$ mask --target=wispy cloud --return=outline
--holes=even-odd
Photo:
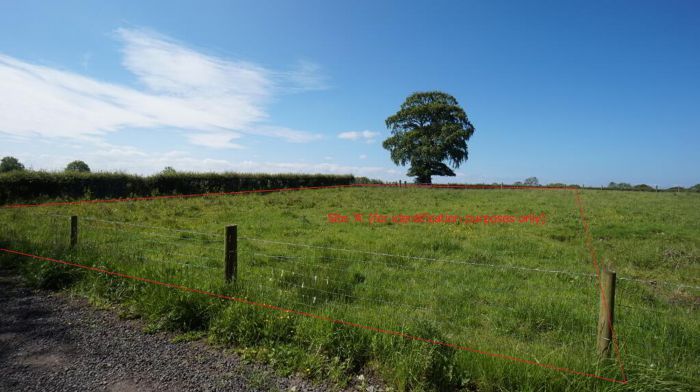
[[[297,63],[297,66],[290,71],[279,74],[283,85],[286,85],[286,90],[292,92],[316,90],[323,90],[329,88],[328,78],[322,71],[321,67],[316,63],[306,60],[302,60]]]
[[[265,125],[257,125],[246,130],[247,133],[281,138],[289,142],[296,143],[304,143],[322,139],[323,135],[320,134],[297,130],[288,127]]]
[[[222,59],[195,51],[176,41],[156,33],[142,30],[119,29],[115,32],[124,44],[122,52],[124,56],[123,65],[137,77],[151,91],[170,95],[188,97],[228,97],[245,98],[245,101],[253,103],[263,100],[269,96],[273,87],[269,70],[248,62]]]
[[[80,60],[81,67],[85,70],[87,70],[89,68],[90,62],[92,58],[92,54],[89,52],[85,52],[81,57],[81,62]]]
[[[356,141],[361,140],[371,144],[380,133],[367,130],[362,131],[353,131],[343,132],[338,134],[338,138],[348,140]]]
[[[186,135],[191,144],[217,149],[221,149],[242,148],[242,146],[231,142],[233,140],[242,137],[238,134],[229,132],[223,132],[219,133],[197,133]]]
[[[295,86],[299,91],[322,88],[321,79],[314,76],[318,69],[313,63],[303,63],[299,68],[287,73],[267,69],[253,63],[223,58],[196,51],[177,41],[150,31],[135,29],[117,29],[116,35],[123,45],[123,66],[135,76],[142,87],[137,88],[101,81],[72,72],[30,63],[0,53],[0,132],[15,137],[51,137],[96,142],[107,134],[130,128],[184,130],[188,141],[196,145],[217,148],[239,148],[239,144],[231,142],[246,134],[267,136],[293,142],[306,142],[318,139],[320,135],[270,124],[266,110],[268,102],[286,86]]]
[[[232,163],[232,169],[239,171],[281,173],[289,172],[294,173],[306,173],[353,174],[363,176],[385,176],[392,173],[392,169],[375,166],[360,166],[346,165],[331,163],[319,163],[291,162],[287,163],[281,162],[266,162],[244,161],[239,163]]]
[[[354,174],[360,176],[387,178],[393,178],[397,172],[393,168],[367,165],[349,165],[330,162],[276,162],[263,159],[247,160],[235,160],[208,158],[199,156],[187,151],[175,150],[160,152],[150,152],[131,146],[117,145],[104,142],[96,142],[97,148],[91,149],[84,146],[72,146],[62,142],[56,145],[58,153],[51,151],[46,151],[36,154],[20,153],[16,156],[30,168],[37,169],[62,170],[68,162],[73,161],[77,155],[89,164],[93,170],[124,171],[142,174],[152,174],[158,172],[168,165],[178,170],[189,171],[226,171],[272,173],[316,173],[339,174]]]

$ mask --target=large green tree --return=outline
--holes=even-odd
[[[407,175],[415,178],[418,184],[430,184],[433,176],[455,176],[454,172],[448,165],[457,168],[468,159],[468,149],[467,142],[475,131],[466,114],[453,96],[439,91],[413,93],[409,96],[401,106],[399,111],[386,119],[386,126],[393,134],[383,142],[383,147],[390,151],[392,160],[395,164],[404,166],[410,164]]]

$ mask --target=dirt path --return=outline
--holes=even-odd
[[[275,390],[318,391],[326,389],[301,380],[277,377],[267,367],[242,363],[235,355],[225,354],[200,342],[188,343],[171,343],[172,334],[144,334],[138,321],[120,320],[114,312],[96,310],[81,299],[71,298],[64,294],[30,290],[18,284],[18,280],[0,271],[0,391],[225,391]]]

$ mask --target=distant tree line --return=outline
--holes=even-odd
[[[13,202],[52,199],[111,198],[138,196],[185,194],[217,192],[229,192],[243,190],[317,186],[344,185],[360,183],[368,183],[381,184],[383,181],[350,175],[271,174],[239,173],[199,173],[180,171],[168,166],[159,173],[151,176],[141,176],[122,173],[114,173],[104,172],[92,173],[87,163],[78,160],[68,163],[62,172],[33,171],[28,169],[15,157],[8,156],[0,159],[0,204]],[[700,192],[700,183],[689,188],[677,187],[660,189],[644,184],[632,185],[628,183],[610,182],[607,187],[584,187],[591,189],[601,189],[631,191]],[[522,181],[518,181],[511,185],[535,187],[542,186],[537,177],[529,177]],[[548,183],[546,187],[562,187],[583,188],[581,184]],[[506,185],[497,183],[481,185]]]
[[[25,166],[16,158],[11,156],[7,156],[0,160],[0,173],[19,172],[26,170]],[[64,170],[66,172],[72,172],[87,173],[91,172],[89,166],[83,161],[79,160],[75,160],[67,164]]]
[[[700,183],[688,188],[678,186],[663,188],[653,187],[646,184],[642,184],[632,185],[628,183],[620,182],[622,183],[611,182],[606,186],[586,186],[582,184],[550,183],[545,185],[541,185],[537,177],[529,177],[522,181],[516,181],[511,184],[502,183],[480,184],[470,184],[473,185],[481,185],[498,186],[502,185],[534,187],[542,186],[546,187],[563,188],[598,189],[610,190],[637,191],[682,192],[700,192]],[[460,185],[458,184],[450,184],[453,185]]]
[[[519,186],[541,186],[537,177],[529,177],[522,182],[518,181],[517,181],[512,185]]]
[[[192,194],[285,188],[343,185],[378,181],[351,175],[300,174],[294,173],[267,174],[253,173],[200,173],[177,171],[171,167],[167,167],[160,173],[149,176],[144,176],[111,172],[101,172],[93,173],[84,161],[72,161],[62,172],[52,172],[28,170],[15,157],[5,157],[0,162],[0,204],[31,201],[118,198],[163,195]]]

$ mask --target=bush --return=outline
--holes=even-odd
[[[632,188],[631,184],[622,182],[620,183],[610,182],[608,186],[608,188],[615,189],[632,189]]]
[[[14,171],[0,175],[0,204],[22,201],[36,201],[44,199],[75,199],[92,198],[96,199],[134,197],[158,195],[195,194],[218,192],[231,192],[247,190],[342,185],[357,183],[353,175],[266,174],[230,173],[187,173],[183,172],[160,174],[146,177],[121,173],[101,173],[26,171]]]
[[[646,184],[640,184],[634,186],[634,189],[640,191],[653,191],[656,190],[652,187]]]
[[[83,271],[81,270],[51,263],[40,263],[31,278],[31,282],[36,288],[51,290],[58,290],[63,289],[72,285],[79,280]]]

